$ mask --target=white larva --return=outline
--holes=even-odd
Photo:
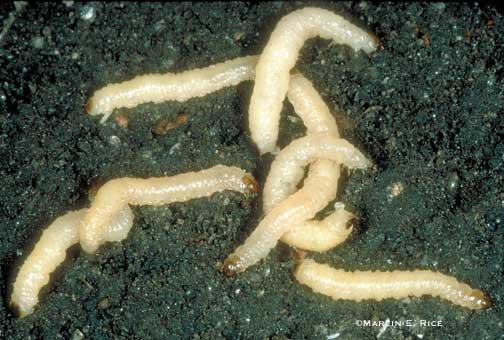
[[[351,222],[356,216],[342,209],[331,214],[321,221],[312,220],[308,221],[300,221],[281,237],[281,241],[295,247],[306,250],[322,252],[332,248],[346,240],[352,230]],[[339,137],[338,129],[334,118],[329,109],[310,81],[297,72],[291,76],[287,96],[289,100],[307,128],[307,134],[320,133]],[[263,191],[263,206],[266,215],[276,205],[293,192],[284,192],[272,191],[272,183],[283,181],[292,182],[292,179],[274,178],[269,175]],[[331,182],[326,182],[327,188],[332,188],[335,196],[340,172],[339,166]],[[332,161],[326,160],[318,160],[309,165],[313,168],[324,167],[330,168]],[[319,173],[315,171],[310,174]],[[330,200],[334,199],[333,195]]]
[[[129,205],[161,205],[176,202],[184,202],[192,199],[210,196],[214,193],[229,190],[241,192],[257,192],[258,188],[254,178],[239,168],[218,165],[211,168],[197,172],[189,172],[169,177],[151,178],[144,179],[134,178],[122,178],[109,181],[99,189],[93,202],[82,222],[79,229],[79,238],[83,249],[89,253],[95,252],[99,246],[107,240],[104,234],[104,226],[110,225],[112,220],[117,218],[119,212]]]
[[[256,263],[267,256],[270,250],[275,247],[280,237],[294,225],[312,218],[324,207],[327,201],[335,195],[334,191],[326,185],[326,182],[333,181],[334,177],[338,175],[339,164],[331,163],[332,168],[321,167],[315,168],[310,168],[308,177],[305,181],[303,188],[288,197],[273,208],[271,212],[267,214],[248,238],[243,245],[239,246],[225,261],[222,270],[227,276],[233,276],[237,273],[242,272],[252,265]]]
[[[342,17],[324,9],[316,8],[304,8],[293,12],[282,18],[275,28],[257,63],[255,83],[249,109],[249,126],[251,131],[252,139],[257,145],[261,154],[275,151],[278,134],[280,114],[282,108],[282,104],[288,89],[290,76],[289,71],[294,67],[300,50],[306,40],[318,36],[326,39],[330,39],[337,43],[349,45],[355,50],[362,50],[368,53],[375,51],[378,43],[375,37],[347,21]]]
[[[334,117],[316,89],[314,88],[313,84],[300,73],[291,74],[287,96],[288,100],[293,106],[295,111],[301,118],[307,129],[307,134],[316,133],[326,133],[339,138],[339,133],[336,122]]]
[[[78,210],[70,212],[56,219],[44,232],[32,251],[23,264],[15,280],[11,300],[11,304],[18,309],[21,318],[33,312],[35,306],[38,302],[38,294],[41,288],[46,285],[49,281],[50,274],[54,271],[59,264],[63,262],[66,256],[66,250],[73,245],[78,243],[79,239],[78,234],[78,225],[85,214],[87,209]]]
[[[270,195],[264,201],[264,210],[269,211],[280,201],[296,190],[298,184],[304,176],[304,167],[315,160],[322,159],[330,159],[338,163],[345,163],[348,168],[355,168],[360,169],[367,168],[372,164],[360,152],[347,141],[327,134],[310,134],[292,142],[278,154],[271,166],[264,188],[265,195]]]
[[[329,296],[335,300],[340,299],[359,301],[370,299],[380,301],[387,298],[400,299],[410,296],[419,297],[426,295],[443,298],[457,305],[471,309],[482,309],[491,307],[491,299],[480,290],[472,288],[468,285],[460,282],[455,278],[441,273],[428,270],[399,271],[383,272],[362,271],[348,272],[340,269],[336,269],[324,264],[320,264],[310,259],[300,261],[294,272],[296,279],[302,284],[306,285],[316,292]]]
[[[325,251],[334,247],[346,240],[353,228],[352,221],[356,218],[353,214],[343,209],[340,211],[335,211],[321,221],[313,220],[305,220],[291,221],[290,228],[281,236],[281,241],[292,246],[300,249],[321,252]],[[310,171],[308,176],[314,176],[320,173],[325,173],[332,170],[334,175],[325,177],[325,185],[332,195],[322,196],[318,197],[321,206],[325,207],[329,202],[335,199],[337,191],[338,182],[340,175],[340,166],[329,160],[321,159],[313,162],[310,166]],[[291,207],[285,206],[288,210]],[[266,215],[270,211],[265,211]],[[271,180],[269,176],[267,180]]]
[[[114,108],[121,107],[132,107],[149,101],[158,102],[171,99],[176,100],[188,100],[190,95],[205,95],[226,86],[232,85],[245,80],[250,80],[254,78],[254,70],[258,57],[254,56],[242,57],[205,68],[192,70],[177,74],[170,73],[163,75],[143,75],[122,83],[109,85],[98,91],[88,102],[88,109],[90,114],[111,113]],[[308,129],[308,132],[338,135],[336,124],[327,107],[309,81],[300,74],[292,75],[288,96],[296,111],[300,115]],[[306,243],[301,239],[296,243],[296,236],[286,237],[290,245],[299,246]],[[267,185],[264,192],[265,206],[267,212],[272,204],[268,204],[270,193]],[[159,85],[159,91],[150,92],[148,91],[152,84],[164,84],[164,89]],[[196,87],[186,92],[183,96],[179,94],[179,89],[188,89],[193,83],[197,83]],[[325,239],[332,240],[341,238],[333,235]],[[328,232],[336,230],[332,226],[324,229]],[[274,204],[288,195],[277,197]],[[323,225],[316,223],[317,229],[321,231]],[[316,162],[311,166],[321,166],[322,162]],[[150,93],[146,96],[140,96],[146,92]],[[296,235],[303,235],[299,231]],[[140,95],[131,96],[132,93]],[[338,183],[336,178],[333,183]],[[105,109],[108,104],[109,109]]]
[[[119,83],[110,84],[96,91],[86,104],[86,111],[91,115],[105,114],[100,123],[105,122],[115,108],[131,108],[141,104],[150,102],[157,103],[171,100],[178,101],[185,101],[195,97],[201,97],[228,86],[236,85],[243,81],[254,79],[254,71],[258,56],[247,56],[230,60],[222,63],[211,65],[205,68],[191,70],[179,73],[149,74],[138,76],[130,80]]]
[[[353,230],[352,221],[356,218],[353,214],[343,209],[338,209],[320,221],[314,220],[310,220],[294,226],[281,237],[281,241],[297,248],[310,251],[323,252],[333,248],[346,240]]]
[[[21,318],[33,312],[35,306],[38,302],[38,295],[41,288],[48,283],[50,275],[65,258],[67,249],[80,241],[83,248],[89,252],[94,252],[98,246],[105,242],[120,241],[126,238],[132,226],[134,216],[128,204],[143,205],[147,204],[154,205],[166,204],[177,201],[183,202],[195,198],[208,196],[216,192],[227,190],[233,190],[243,192],[257,192],[258,188],[254,178],[238,168],[218,165],[212,168],[198,172],[191,172],[170,177],[142,179],[130,178],[123,178],[107,182],[98,192],[90,208],[70,212],[56,219],[43,233],[41,238],[36,244],[34,249],[23,264],[14,283],[11,304],[17,308]]]
[[[294,108],[297,115],[299,115],[307,129],[307,134],[327,134],[339,138],[339,132],[334,118],[329,109],[309,80],[297,73],[291,76],[288,94],[288,98]],[[267,178],[263,191],[263,208],[266,214],[276,205],[290,194],[294,192],[297,185],[302,178],[296,177],[294,178],[290,177],[298,172],[283,173],[280,177],[274,177],[279,173],[270,173]],[[284,190],[277,190],[278,187],[282,187],[284,182],[290,184],[284,187]],[[316,162],[310,166],[318,166]]]
[[[275,247],[279,239],[294,225],[312,218],[336,195],[333,188],[327,186],[327,182],[332,183],[338,175],[338,168],[340,163],[350,168],[366,168],[371,164],[362,153],[345,140],[322,134],[314,134],[296,140],[282,150],[272,164],[270,173],[278,173],[280,177],[282,173],[289,171],[300,171],[298,178],[302,178],[304,166],[316,159],[332,160],[331,167],[311,167],[303,188],[289,196],[271,210],[247,239],[244,244],[238,247],[226,260],[222,268],[225,274],[231,276],[244,270],[267,256],[270,250]]]
[[[58,218],[48,227],[44,230],[40,239],[36,244],[33,250],[22,265],[14,283],[11,299],[11,305],[16,307],[21,318],[33,312],[35,307],[39,300],[38,296],[40,289],[49,282],[50,275],[65,259],[67,249],[79,242],[78,227],[89,209],[82,209],[69,212]],[[108,241],[121,241],[126,237],[132,225],[133,219],[133,215],[129,207],[127,206],[120,211],[112,222],[104,227],[103,237]]]

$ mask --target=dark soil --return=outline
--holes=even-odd
[[[295,261],[288,247],[279,245],[267,259],[231,280],[218,271],[218,265],[253,229],[260,217],[260,195],[246,196],[227,191],[205,199],[159,207],[135,207],[135,225],[126,241],[104,246],[93,256],[74,248],[49,285],[40,293],[41,301],[33,315],[18,320],[8,306],[14,276],[46,225],[67,211],[87,206],[90,188],[100,182],[122,176],[151,177],[201,170],[217,164],[236,165],[253,172],[263,182],[272,156],[260,159],[248,136],[246,114],[253,83],[249,82],[183,103],[146,104],[130,110],[117,110],[105,125],[84,113],[83,103],[99,87],[146,73],[177,72],[261,52],[278,19],[307,3],[103,3],[19,3],[0,5],[0,16],[4,30],[0,35],[0,338],[17,339],[290,339],[375,339],[382,327],[360,327],[358,320],[413,320],[417,326],[388,327],[379,337],[385,339],[504,339],[504,254],[504,16],[489,6],[460,4],[378,3],[331,3],[313,4],[339,13],[378,35],[384,48],[369,56],[318,38],[307,41],[296,67],[314,83],[335,115],[344,136],[366,153],[376,164],[375,170],[350,173],[344,180],[339,198],[362,219],[349,241],[326,253],[308,256],[348,270],[429,269],[444,272],[489,293],[495,305],[487,311],[472,311],[433,297],[378,301],[334,301],[297,284],[290,274]],[[281,122],[281,147],[305,132],[287,101]],[[155,133],[160,120],[175,120],[182,112],[188,120],[165,134]],[[418,320],[442,320],[443,327],[422,327]],[[391,196],[391,186],[401,184],[404,189],[400,196]],[[129,121],[127,129],[114,120],[120,114]]]

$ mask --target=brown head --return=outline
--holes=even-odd
[[[240,259],[238,256],[234,255],[229,255],[224,262],[220,269],[226,276],[230,277],[234,277],[237,273],[241,271],[240,269],[241,265],[240,264]]]
[[[260,190],[259,184],[258,183],[254,177],[250,174],[246,173],[242,178],[242,182],[243,184],[249,192],[254,193],[258,193]]]
[[[92,97],[88,99],[85,104],[85,110],[87,114],[91,114],[92,109],[94,106],[93,98]]]
[[[383,48],[383,45],[381,41],[376,35],[372,34],[370,34],[370,36],[377,48],[377,49],[379,48]]]
[[[491,307],[492,307],[492,303],[490,297],[481,291],[476,289],[471,292],[471,296],[475,298],[477,307],[476,309],[487,309]]]

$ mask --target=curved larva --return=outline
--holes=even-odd
[[[189,70],[181,73],[151,74],[138,76],[128,81],[108,85],[96,91],[87,102],[85,107],[88,114],[93,115],[105,114],[100,123],[105,122],[115,108],[131,108],[143,103],[151,102],[158,103],[171,100],[184,101],[194,97],[201,97],[228,86],[236,85],[243,81],[254,79],[257,56],[246,56],[209,66],[205,68]]]
[[[320,221],[316,220],[299,220],[291,224],[289,229],[282,236],[280,240],[289,245],[304,250],[322,252],[333,248],[346,240],[352,231],[355,218],[353,214],[343,209],[338,209]],[[332,190],[333,195],[326,197],[324,203],[321,196],[319,198],[321,206],[325,206],[335,198],[340,174],[340,167],[338,166],[335,170],[331,170],[335,173],[330,179],[325,179],[325,183],[328,190]],[[321,159],[313,162],[310,166],[311,171],[308,176],[314,176],[318,173],[329,171],[334,168],[333,166],[334,162],[327,160]],[[265,211],[266,214],[270,211]]]
[[[297,73],[291,76],[287,95],[290,102],[293,106],[296,113],[302,120],[307,129],[307,134],[327,134],[339,138],[339,132],[334,118],[329,109],[310,81],[301,74]],[[295,174],[295,172],[283,173],[281,178],[274,177],[276,174],[270,174],[263,190],[263,208],[266,214],[276,205],[292,193],[293,193],[301,178],[289,178],[289,175]],[[285,191],[275,190],[277,186],[282,186],[282,184],[272,185],[280,181],[291,183],[288,187],[284,187]],[[311,166],[319,166],[318,162],[314,162]]]
[[[334,116],[331,113],[328,107],[323,100],[320,95],[311,82],[300,73],[296,73],[290,76],[289,87],[287,93],[287,97],[290,103],[292,104],[297,115],[299,115],[307,129],[307,134],[316,133],[325,133],[339,138],[339,133]]]
[[[302,177],[303,167],[314,159],[329,159],[333,161],[330,167],[311,167],[304,185],[300,190],[289,196],[271,210],[247,239],[244,244],[238,247],[226,260],[222,268],[226,275],[231,276],[246,269],[268,255],[269,251],[276,246],[279,239],[297,223],[313,218],[336,194],[332,186],[326,183],[333,183],[335,178],[339,176],[339,163],[351,168],[363,168],[369,166],[369,161],[355,148],[347,141],[326,135],[311,135],[296,140],[284,149],[280,153],[272,164],[270,174],[275,169],[286,167],[289,171],[300,168]]]
[[[104,225],[102,236],[103,240],[109,242],[118,242],[124,240],[127,236],[130,230],[133,225],[134,216],[131,208],[126,204],[118,213],[111,218],[108,224]]]
[[[35,306],[38,302],[38,296],[40,289],[49,282],[50,275],[56,268],[60,264],[64,261],[67,249],[79,242],[78,227],[88,210],[87,208],[69,212],[55,220],[44,232],[32,251],[23,264],[15,280],[10,304],[16,307],[21,318],[33,312]],[[132,225],[133,219],[133,215],[130,208],[127,206],[120,211],[110,224],[104,227],[103,237],[108,241],[119,241],[125,239]]]
[[[300,283],[308,286],[316,292],[329,296],[334,299],[345,299],[359,301],[367,299],[380,300],[388,298],[400,299],[410,296],[419,297],[425,295],[443,298],[457,305],[471,309],[482,309],[491,307],[491,301],[488,296],[481,291],[473,288],[466,284],[459,282],[456,278],[437,272],[426,270],[379,272],[363,271],[347,272],[343,270],[333,268],[327,265],[317,263],[309,259],[304,259],[297,267],[294,272],[295,277]]]
[[[302,222],[300,221],[281,237],[281,241],[295,247],[306,250],[322,252],[332,248],[346,240],[352,230],[351,221],[355,218],[353,214],[343,209],[339,209],[321,221],[311,220]],[[287,96],[295,111],[301,118],[307,129],[307,134],[324,133],[336,137],[340,137],[336,122],[328,107],[310,81],[300,74],[301,73],[291,74]],[[271,185],[267,185],[263,191],[263,205],[266,214],[277,204],[293,192],[285,192],[271,191]],[[316,160],[309,167],[330,167],[332,162],[327,160]],[[338,174],[332,182],[327,184],[336,194],[339,175],[339,167]],[[268,184],[285,179],[285,177],[275,179],[268,176]],[[288,183],[296,180],[287,179]]]
[[[320,252],[326,251],[345,241],[353,230],[352,221],[356,218],[353,214],[341,208],[331,214],[321,221],[314,220],[310,220],[295,226],[281,237],[281,241],[290,245],[304,250]]]
[[[295,190],[297,185],[304,176],[304,167],[313,161],[319,159],[328,159],[338,163],[344,163],[349,169],[361,169],[369,167],[371,163],[362,153],[347,141],[327,134],[310,134],[292,142],[279,153],[272,164],[264,188],[264,192],[268,193],[269,197],[263,201],[265,211],[271,211],[273,207]]]
[[[293,12],[281,19],[275,28],[257,63],[255,83],[249,109],[249,124],[253,141],[257,144],[261,154],[271,152],[275,149],[278,135],[280,113],[289,84],[289,71],[294,67],[300,50],[306,40],[318,36],[327,39],[331,39],[337,43],[349,45],[355,50],[363,50],[369,54],[377,48],[377,38],[350,23],[342,17],[324,9],[314,8],[305,8]]]
[[[239,168],[219,165],[197,172],[190,172],[168,177],[140,179],[136,178],[123,178],[111,180],[100,188],[88,212],[84,218],[79,228],[79,238],[83,249],[89,253],[95,252],[98,247],[107,240],[104,233],[104,226],[110,225],[117,217],[119,212],[129,204],[136,205],[161,205],[176,202],[184,202],[192,199],[209,196],[214,193],[226,190],[230,190],[242,192],[258,192],[258,187],[254,178]]]
[[[70,212],[56,219],[44,232],[32,251],[23,264],[15,280],[11,300],[11,304],[18,309],[21,318],[33,312],[35,306],[38,302],[38,294],[41,288],[46,285],[49,281],[50,274],[54,271],[59,264],[63,262],[66,256],[66,249],[79,242],[78,231],[78,225],[84,216],[87,209],[78,210]]]
[[[246,269],[268,255],[269,251],[275,247],[280,238],[293,224],[313,218],[316,213],[322,209],[331,198],[335,196],[334,190],[326,185],[327,182],[332,182],[338,175],[339,165],[332,163],[331,168],[321,167],[309,169],[309,173],[303,187],[298,191],[281,202],[262,220],[243,245],[239,246],[225,261],[222,269],[226,275],[231,276]]]

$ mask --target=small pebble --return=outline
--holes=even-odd
[[[168,133],[169,131],[174,129],[181,125],[185,124],[186,123],[188,119],[188,115],[184,112],[180,112],[174,120],[172,120],[165,118],[160,119],[156,124],[156,125],[153,130],[153,132],[157,135],[164,135]]]
[[[36,36],[32,38],[31,43],[34,48],[39,49],[43,48],[45,44],[45,40],[44,37],[38,36]]]
[[[387,187],[388,195],[388,196],[390,199],[394,197],[396,197],[402,193],[404,189],[404,184],[403,186],[402,182],[398,181],[393,183]]]
[[[125,115],[121,114],[117,114],[114,119],[117,125],[120,127],[125,129],[128,128],[129,121],[127,117]]]
[[[460,179],[457,173],[455,172],[454,172],[450,174],[447,180],[447,188],[449,192],[454,192],[458,189],[459,185]]]
[[[115,146],[119,146],[121,143],[121,141],[119,137],[114,135],[109,137],[109,141],[110,145]]]
[[[433,4],[432,3],[432,7],[439,11],[439,12],[443,12],[445,10],[446,6],[446,4],[442,2],[437,2]]]
[[[24,9],[24,7],[29,3],[26,1],[14,1],[14,6],[17,12],[18,12]]]
[[[52,32],[50,27],[46,26],[42,29],[42,34],[47,37],[51,35],[51,31]]]
[[[109,306],[109,300],[108,298],[105,298],[101,299],[98,303],[98,308],[101,309],[107,309]]]
[[[96,9],[94,6],[90,5],[85,5],[81,7],[80,12],[80,16],[82,20],[93,22],[96,16]]]
[[[80,340],[84,339],[84,335],[82,331],[80,329],[76,329],[73,333],[72,336],[72,340]]]

